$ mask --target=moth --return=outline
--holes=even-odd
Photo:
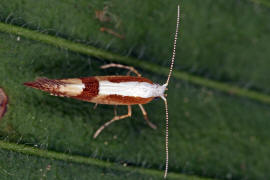
[[[175,57],[176,45],[178,34],[180,15],[180,8],[178,5],[176,29],[173,47],[171,62],[170,68],[166,83],[162,85],[156,84],[150,80],[141,76],[141,74],[133,67],[114,63],[101,66],[102,69],[111,68],[111,67],[122,68],[129,70],[126,76],[98,76],[78,78],[60,79],[54,79],[40,78],[33,82],[26,82],[24,85],[50,93],[52,95],[72,98],[84,101],[86,101],[98,104],[119,105],[126,105],[128,109],[128,113],[124,115],[118,115],[115,108],[115,116],[99,128],[95,133],[93,137],[96,138],[102,131],[105,128],[114,122],[131,116],[132,114],[131,106],[135,104],[139,106],[147,123],[151,128],[156,129],[156,127],[153,123],[149,121],[148,115],[143,106],[157,97],[159,97],[164,100],[166,120],[166,141],[165,143],[166,157],[164,178],[166,178],[168,170],[168,161],[169,157],[168,152],[168,123],[169,119],[168,114],[168,106],[165,92],[169,83],[173,69]],[[130,76],[131,71],[138,76]]]

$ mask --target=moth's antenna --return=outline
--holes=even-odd
[[[165,97],[162,97],[162,98],[164,101],[165,106],[166,120],[166,138],[165,136],[166,141],[165,145],[166,157],[165,168],[164,179],[166,179],[168,172],[168,162],[169,158],[168,149],[168,124],[169,120],[168,113],[168,106],[167,101]]]
[[[180,18],[180,7],[178,4],[177,19],[176,29],[174,41],[173,50],[172,56],[170,69],[167,81],[166,82],[166,86],[168,85],[173,69],[176,51],[176,46],[178,35],[179,24]]]
[[[168,105],[167,101],[165,97],[161,97],[164,101],[165,105],[166,121],[166,128],[165,145],[166,157],[165,168],[164,179],[166,179],[168,172],[168,163],[169,159],[168,144],[168,125],[169,121],[168,112]],[[175,57],[176,45],[178,34],[179,25],[180,17],[180,7],[178,4],[177,19],[176,30],[175,35],[173,49],[171,64],[169,73],[168,78],[166,82],[165,86],[168,86],[169,81],[171,76],[174,64]]]

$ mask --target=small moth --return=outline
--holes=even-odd
[[[119,64],[110,64],[101,66],[102,69],[110,68],[112,67],[123,68],[129,70],[126,76],[98,76],[78,78],[62,79],[54,79],[40,78],[33,82],[26,82],[24,85],[44,91],[56,96],[60,96],[73,98],[98,104],[119,105],[127,105],[128,109],[128,113],[125,115],[117,115],[115,108],[115,116],[99,128],[95,133],[93,137],[96,138],[102,131],[106,127],[118,120],[130,117],[132,113],[131,109],[131,105],[138,105],[140,108],[147,123],[151,128],[156,129],[155,125],[149,121],[147,113],[144,108],[143,105],[158,97],[162,98],[165,104],[166,122],[166,144],[165,142],[166,158],[164,178],[166,178],[168,170],[168,106],[165,91],[166,91],[173,70],[178,32],[180,13],[180,8],[178,5],[176,29],[170,68],[167,80],[164,85],[155,84],[150,80],[141,76],[141,75],[137,70],[132,67]],[[130,76],[131,71],[138,76]]]

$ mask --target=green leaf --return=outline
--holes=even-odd
[[[110,2],[100,1],[95,2],[83,1],[78,2],[68,1],[28,1],[16,0],[12,3],[2,0],[0,6],[1,21],[0,30],[7,33],[0,33],[0,85],[9,96],[8,112],[0,123],[1,149],[0,174],[7,179],[33,179],[42,178],[44,173],[48,179],[85,179],[92,177],[103,179],[153,179],[162,178],[165,157],[164,146],[164,128],[165,117],[163,104],[160,100],[152,102],[145,106],[151,121],[159,127],[155,132],[147,126],[138,108],[134,105],[132,117],[115,123],[105,129],[96,141],[91,137],[97,128],[113,117],[113,106],[100,105],[93,111],[93,104],[70,99],[50,96],[45,93],[24,87],[21,83],[34,80],[36,77],[65,78],[126,73],[121,70],[100,70],[99,66],[105,64],[105,60],[112,60],[138,66],[144,76],[158,83],[164,83],[166,79],[168,61],[171,49],[176,17],[176,2],[168,4],[162,1],[136,1],[132,2],[114,1]],[[269,126],[269,105],[262,103],[269,102],[269,97],[261,92],[268,92],[268,78],[269,36],[269,9],[246,1],[204,1],[200,2],[182,1],[182,12],[180,45],[177,52],[176,69],[186,72],[175,71],[174,76],[169,88],[170,144],[169,179],[200,179],[209,178],[232,179],[269,179]],[[103,9],[107,5],[113,21],[108,23],[95,20],[95,11]],[[104,26],[126,36],[124,40],[98,30]],[[68,159],[73,157],[91,162],[86,163]],[[119,107],[119,114],[126,114],[126,107]],[[242,97],[227,94],[222,92],[231,92]],[[17,146],[11,142],[22,144],[27,146]],[[129,169],[118,164],[128,164]],[[51,172],[45,170],[51,164]],[[248,86],[252,91],[240,87]],[[16,27],[7,24],[16,23]],[[101,162],[99,166],[93,162]],[[129,58],[121,56],[128,54]],[[231,84],[241,86],[237,88]],[[256,58],[256,67],[253,66]],[[38,148],[33,150],[30,146]]]

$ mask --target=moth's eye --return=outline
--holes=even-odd
[[[154,97],[154,100],[158,100],[160,98],[158,97]]]

